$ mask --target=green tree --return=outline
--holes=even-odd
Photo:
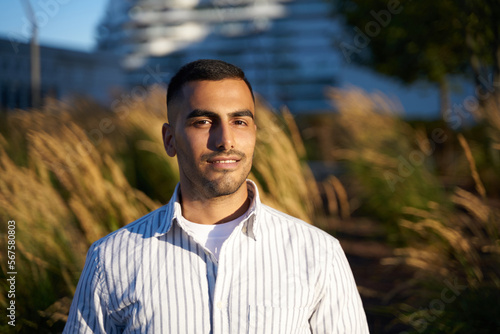
[[[499,104],[500,92],[500,2],[497,0],[462,0],[465,4],[468,10],[465,14],[465,43],[470,54],[470,64],[474,73],[477,87],[490,92],[493,92],[492,97],[496,98],[496,103]]]
[[[399,78],[403,83],[410,83],[421,79],[436,83],[440,86],[442,114],[450,108],[447,78],[451,75],[463,74],[468,75],[475,74],[475,84],[499,97],[498,89],[492,89],[494,83],[498,83],[500,78],[500,3],[496,0],[433,0],[405,1],[391,0],[340,0],[336,2],[336,13],[340,14],[349,30],[354,33],[348,41],[344,37],[339,46],[348,62],[353,61],[370,67],[382,73]]]

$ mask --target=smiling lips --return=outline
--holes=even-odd
[[[217,161],[208,162],[211,163],[216,163],[214,164],[220,163],[225,164],[230,163],[234,163],[238,160],[215,160]]]
[[[206,161],[213,166],[225,168],[226,167],[235,167],[238,162],[241,161],[241,158],[235,157],[215,157]]]

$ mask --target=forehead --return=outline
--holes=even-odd
[[[252,95],[247,85],[243,80],[235,79],[225,79],[218,81],[194,81],[186,83],[182,89],[182,93],[183,99],[189,109],[203,109],[210,110],[215,112],[219,111],[228,110],[232,111],[241,109],[254,110],[254,103]]]

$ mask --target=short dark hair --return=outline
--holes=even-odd
[[[239,79],[245,82],[249,89],[253,99],[254,97],[253,90],[242,69],[236,66],[220,60],[210,59],[201,59],[189,63],[181,67],[177,73],[172,77],[168,86],[167,95],[167,106],[177,97],[182,88],[187,82],[208,80],[209,81],[219,81],[225,79]]]

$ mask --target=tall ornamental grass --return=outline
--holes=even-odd
[[[397,103],[378,93],[368,94],[357,88],[348,89],[329,89],[328,94],[336,108],[337,112],[332,123],[332,142],[321,144],[327,147],[322,150],[344,164],[346,183],[350,191],[352,200],[358,203],[357,214],[366,215],[379,221],[388,230],[387,239],[395,245],[405,242],[398,222],[402,217],[403,208],[410,206],[422,209],[428,208],[429,203],[438,202],[447,207],[449,202],[435,172],[435,164],[432,158],[432,147],[440,144],[430,142],[423,130],[416,130],[403,120],[396,111],[402,109]],[[441,143],[444,135],[438,128],[433,139]]]
[[[359,202],[356,214],[370,217],[387,228],[387,239],[395,245],[394,256],[381,260],[381,265],[405,264],[416,269],[413,279],[395,287],[391,295],[405,301],[393,306],[397,319],[410,327],[410,333],[497,333],[500,327],[498,303],[500,295],[500,200],[498,191],[500,183],[500,107],[492,102],[477,111],[474,128],[449,129],[446,124],[424,123],[414,127],[393,112],[401,108],[380,94],[368,94],[358,89],[331,89],[329,94],[338,111],[331,123],[334,134],[330,143],[330,154],[346,164],[345,179],[351,198]],[[392,302],[389,296],[386,302]]]

